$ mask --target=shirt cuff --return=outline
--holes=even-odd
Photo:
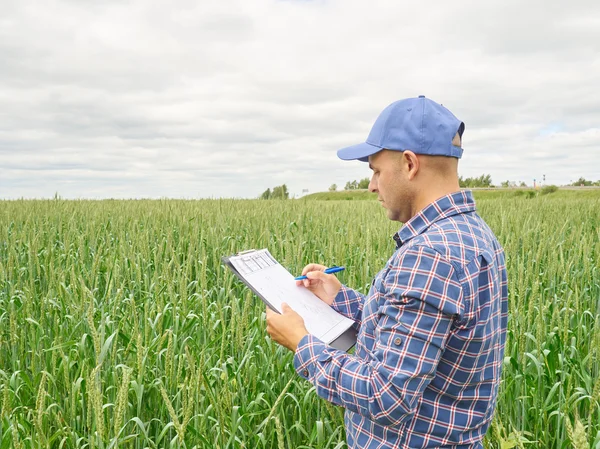
[[[310,334],[306,334],[300,341],[296,349],[293,362],[296,372],[302,377],[308,380],[313,379],[316,368],[316,362],[322,359],[324,356],[328,357],[330,356],[326,353],[327,345],[316,337]]]
[[[361,304],[364,299],[357,291],[344,285],[342,285],[331,306],[334,310],[358,323],[360,321],[358,317],[359,317],[362,304]]]

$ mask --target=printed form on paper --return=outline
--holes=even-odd
[[[281,265],[276,261],[267,249],[263,249],[240,254],[229,258],[230,262],[238,272],[273,308],[281,313],[281,304],[285,302],[304,319],[307,330],[322,341],[329,344],[353,325],[354,321],[342,315],[337,312],[311,292],[302,286],[297,286],[294,277]]]

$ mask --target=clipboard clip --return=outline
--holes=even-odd
[[[257,252],[256,251],[255,249],[251,249],[243,251],[237,253],[236,255],[239,256],[245,255],[253,252]]]

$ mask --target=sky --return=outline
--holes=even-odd
[[[326,190],[334,183],[341,189],[347,181],[371,176],[366,163],[338,160],[337,149],[364,141],[379,113],[393,101],[422,94],[448,107],[466,126],[459,172],[462,177],[490,174],[494,183],[542,180],[559,186],[580,178],[600,180],[600,2],[543,0],[440,1],[288,0],[152,1],[0,0],[0,198],[183,198],[255,198],[265,190],[285,183],[293,196]]]

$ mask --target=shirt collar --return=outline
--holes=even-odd
[[[408,221],[402,227],[393,237],[396,242],[398,248],[409,240],[422,233],[434,223],[445,218],[455,215],[465,213],[476,211],[475,201],[470,190],[463,191],[455,192],[442,197],[428,205]]]

